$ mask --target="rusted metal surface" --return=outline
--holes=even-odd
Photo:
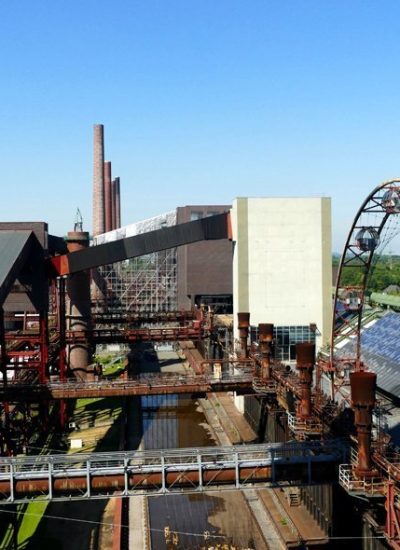
[[[274,324],[258,324],[258,334],[261,356],[261,378],[265,381],[270,380],[271,376],[271,362],[272,346],[274,330]]]
[[[246,312],[237,312],[238,323],[239,335],[240,340],[241,356],[243,358],[247,358],[249,353],[248,348],[247,342],[248,338],[250,323],[250,313]]]
[[[350,374],[351,396],[352,405],[357,406],[374,407],[376,400],[376,388],[377,376],[375,373],[366,371],[361,371]]]
[[[76,339],[70,341],[66,338],[67,347],[66,350],[67,362],[71,371],[79,378],[85,379],[89,376],[88,367],[91,362],[90,341],[89,337],[91,325],[90,275],[88,271],[84,271],[67,277],[66,317],[66,334],[72,333],[76,335]],[[75,252],[83,250],[87,248],[89,244],[89,236],[88,232],[70,231],[67,235],[67,245],[69,252]]]
[[[0,387],[0,398],[13,400],[24,399],[73,399],[83,397],[100,397],[133,396],[176,394],[200,394],[209,392],[228,391],[246,391],[252,394],[253,372],[245,371],[239,374],[230,374],[222,372],[221,378],[216,378],[212,375],[196,375],[192,376],[169,374],[153,374],[141,375],[129,380],[109,380],[85,382],[75,381],[70,381],[46,384],[34,384],[25,385],[17,383],[12,383]]]
[[[265,323],[261,323],[258,325],[258,329],[259,341],[262,342],[272,342],[273,340],[274,329],[274,325],[272,324]]]
[[[352,405],[354,410],[358,444],[358,461],[356,471],[357,474],[364,477],[376,475],[373,467],[371,445],[372,419],[372,411],[375,404],[376,378],[376,373],[358,371],[350,374],[351,396]]]
[[[310,366],[313,367],[315,363],[315,344],[308,342],[304,342],[296,344],[296,364],[297,368],[306,368]]]
[[[82,454],[8,458],[0,458],[0,499],[2,503],[21,502],[33,497],[51,500],[116,496],[115,492],[125,495],[144,494],[168,494],[185,491],[200,492],[232,487],[237,489],[271,481],[277,483],[289,480],[299,483],[309,483],[327,473],[327,464],[342,460],[343,450],[341,441],[292,443],[284,444],[244,445],[236,447],[205,447],[198,449],[180,449]]]
[[[315,344],[307,343],[298,343],[296,346],[296,367],[299,373],[299,381],[301,397],[298,404],[297,415],[300,420],[305,420],[311,418],[312,412],[312,405],[311,401],[312,393],[312,387],[313,371],[315,360]]]
[[[250,313],[248,312],[239,312],[237,313],[238,321],[238,327],[239,329],[244,328],[249,328],[250,324]]]
[[[199,470],[195,468],[181,472],[169,472],[164,475],[160,472],[128,475],[128,489],[145,489],[153,490],[157,488],[162,489],[163,480],[167,486],[173,486],[177,488],[192,487],[199,484],[201,475],[202,482],[212,485],[231,483],[236,479],[236,473],[234,468],[221,470],[217,467],[210,470],[206,470],[199,474]],[[90,490],[94,493],[104,493],[104,490],[117,491],[123,491],[125,484],[125,475],[110,474],[108,475],[92,477],[90,484]],[[72,478],[55,479],[52,484],[53,494],[61,493],[71,495],[81,494],[87,487],[87,476],[80,476]],[[14,485],[14,496],[45,493],[49,492],[49,480],[45,479],[17,480]],[[253,468],[241,468],[239,476],[239,482],[265,482],[271,480],[271,467]],[[10,486],[9,482],[0,481],[0,494],[5,495],[10,494]]]
[[[82,342],[89,341],[94,344],[107,343],[127,343],[145,341],[151,341],[156,342],[165,341],[196,340],[204,337],[204,333],[200,327],[168,327],[166,328],[149,328],[127,329],[95,329],[91,331],[81,332],[76,332],[71,330],[66,332],[66,342],[73,344],[78,344]]]
[[[96,312],[92,317],[94,324],[138,324],[167,323],[176,322],[184,323],[196,319],[199,311],[190,310],[186,311],[179,311],[157,312],[148,311],[138,312],[134,312],[130,311],[125,313],[118,312],[114,313],[104,313],[104,314]]]

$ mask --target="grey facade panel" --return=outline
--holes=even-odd
[[[231,240],[205,241],[191,244],[180,247],[177,252],[177,289],[178,309],[190,309],[194,303],[195,297],[201,295],[211,296],[226,295],[232,295],[232,268],[233,246]],[[193,205],[177,208],[177,224],[184,223],[197,218],[203,218],[230,210],[230,205]]]

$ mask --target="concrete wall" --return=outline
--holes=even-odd
[[[315,322],[321,335],[317,339],[317,347],[328,341],[330,332],[332,308],[331,302],[332,272],[331,249],[331,202],[329,198],[238,198],[233,201],[232,214],[233,237],[235,242],[233,263],[234,323],[237,311],[248,311],[252,314],[250,320],[252,325],[271,322],[277,325],[308,325]]]
[[[193,306],[196,295],[204,295],[215,296],[232,294],[232,243],[227,240],[218,240],[214,241],[205,241],[178,247],[177,252],[177,293],[178,309],[189,309]],[[228,211],[231,206],[223,205],[196,205],[177,208],[177,224],[183,223],[193,220],[193,215],[203,217]]]

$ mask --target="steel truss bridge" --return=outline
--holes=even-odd
[[[201,394],[213,392],[235,391],[239,393],[253,393],[254,376],[252,372],[246,372],[239,374],[224,374],[219,378],[211,374],[207,375],[163,374],[144,374],[125,380],[106,380],[81,382],[74,380],[44,384],[37,383],[33,384],[10,383],[6,385],[0,386],[0,399],[13,401],[23,399],[36,401],[46,399],[65,399],[132,396],[160,395],[175,394]]]
[[[341,440],[218,447],[83,454],[27,456],[14,458],[0,458],[0,500],[1,504],[22,503],[32,500],[70,500],[142,495],[166,495],[187,492],[195,493],[231,489],[240,489],[285,484],[308,484],[336,477],[337,464],[345,461],[346,447]]]

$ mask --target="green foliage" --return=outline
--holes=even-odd
[[[371,271],[369,279],[367,282],[367,288],[368,292],[380,292],[387,288],[390,285],[400,285],[400,256],[388,255],[382,255],[377,258]],[[355,267],[347,267],[343,269],[341,280],[342,286],[359,286],[362,283],[363,273],[362,269]],[[340,261],[340,257],[334,256],[332,262],[334,267],[338,267]]]

